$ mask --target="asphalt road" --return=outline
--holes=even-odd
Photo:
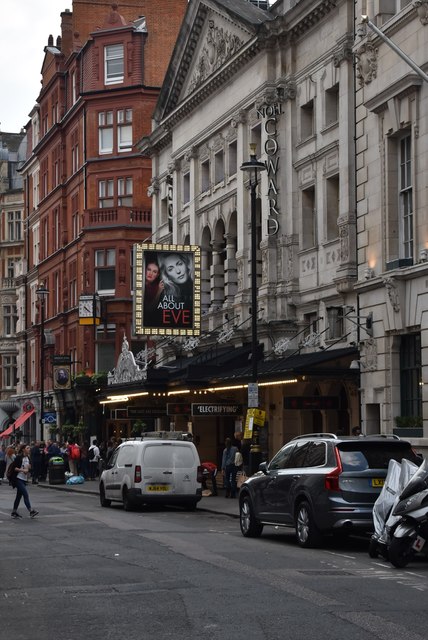
[[[309,638],[324,640],[391,640],[426,640],[428,624],[428,562],[422,558],[400,572],[384,561],[369,559],[366,539],[353,539],[340,544],[331,541],[321,550],[303,550],[297,547],[293,533],[267,528],[261,538],[253,540],[240,536],[238,519],[220,513],[199,510],[190,513],[176,509],[149,509],[128,513],[119,506],[108,509],[101,508],[96,495],[30,487],[33,505],[41,511],[37,519],[31,520],[22,506],[23,520],[15,521],[9,517],[14,491],[4,484],[0,488],[0,638],[17,640],[156,639],[194,640],[238,638],[248,640],[303,640]]]

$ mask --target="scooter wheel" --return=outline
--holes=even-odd
[[[406,538],[393,538],[389,546],[389,559],[393,566],[397,568],[405,568],[412,558],[414,554],[413,553],[412,546],[413,540]]]
[[[368,552],[369,556],[374,559],[379,557],[379,552],[378,543],[376,539],[372,538],[370,540]]]

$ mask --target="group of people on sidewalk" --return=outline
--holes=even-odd
[[[232,444],[231,438],[226,438],[225,443],[225,447],[222,454],[221,469],[223,477],[223,483],[226,498],[236,498],[238,489],[237,484],[237,474],[244,471],[244,460],[241,452],[239,448]],[[211,496],[218,496],[217,479],[218,470],[217,465],[211,462],[202,462],[201,466],[203,467],[205,476],[203,482],[203,489],[207,489],[207,485],[206,481],[208,476],[211,482]]]

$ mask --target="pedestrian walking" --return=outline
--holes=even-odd
[[[0,452],[0,485],[3,478],[4,480],[4,476],[6,469],[6,449],[5,445],[1,445]]]
[[[17,511],[22,497],[32,519],[40,512],[32,508],[27,488],[27,479],[31,469],[30,458],[30,446],[24,444],[19,447],[18,453],[12,463],[14,467],[14,470],[11,476],[11,483],[14,488],[16,488],[16,494],[11,515],[12,518],[17,519],[22,517]]]
[[[97,475],[98,466],[100,458],[100,451],[97,440],[93,440],[92,445],[89,447],[88,452],[89,465],[90,477],[91,480],[95,480]]]
[[[31,449],[30,455],[32,484],[38,484],[41,475],[42,469],[42,453],[39,441],[35,441]]]
[[[224,486],[226,490],[225,498],[235,498],[237,489],[236,482],[237,467],[235,465],[235,457],[238,450],[237,446],[233,446],[230,438],[226,438],[225,443],[225,448],[222,457],[222,471],[224,478]]]
[[[81,451],[80,446],[73,440],[68,441],[67,452],[69,469],[73,476],[77,476],[79,473],[79,467],[81,455]]]

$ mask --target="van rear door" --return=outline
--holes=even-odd
[[[142,494],[149,496],[158,496],[165,495],[186,496],[195,495],[198,486],[197,481],[197,469],[199,462],[196,450],[191,443],[175,441],[167,441],[165,442],[147,443],[144,449],[142,464]]]

